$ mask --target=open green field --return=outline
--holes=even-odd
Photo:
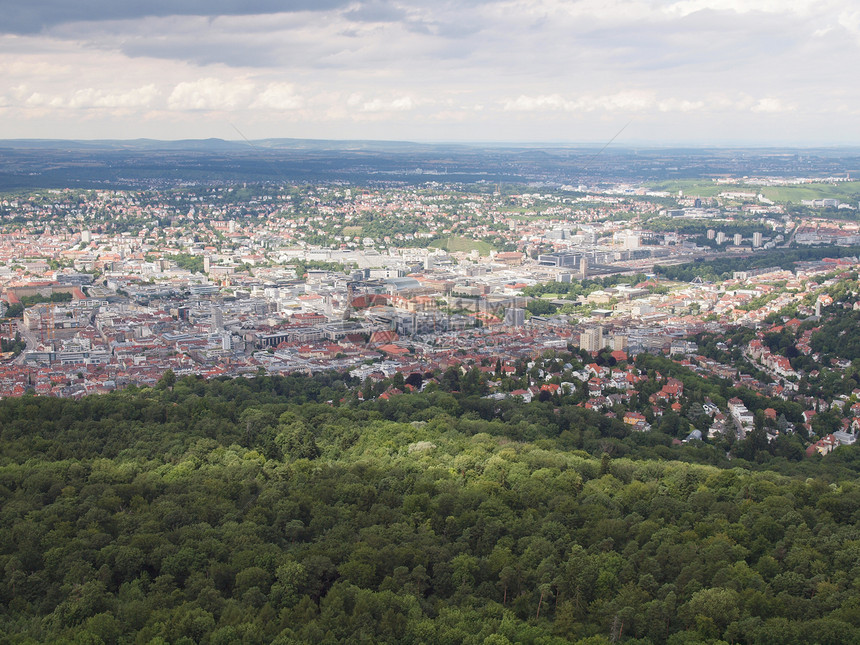
[[[685,196],[713,197],[725,190],[741,190],[741,187],[735,186],[728,188],[723,185],[719,185],[707,180],[678,180],[658,183],[647,186],[648,190],[661,191],[665,191],[674,196],[678,195],[678,191],[683,191]]]
[[[430,248],[437,248],[445,250],[449,252],[469,252],[476,249],[482,256],[489,255],[490,251],[494,250],[494,246],[484,241],[458,236],[451,236],[453,237],[440,238],[430,243]]]
[[[349,236],[358,236],[362,234],[363,228],[362,226],[347,226],[342,229],[342,234]]]
[[[796,186],[772,187],[762,187],[762,194],[773,201],[798,203],[802,200],[807,200],[829,198],[834,198],[854,205],[860,195],[860,182],[847,182],[838,184],[808,184]]]
[[[717,184],[708,180],[679,180],[651,185],[648,189],[666,191],[676,195],[679,190],[689,197],[714,197],[723,192],[746,192],[763,195],[767,198],[777,202],[786,203],[799,203],[803,200],[833,198],[853,204],[860,199],[860,181],[853,181],[836,184],[824,183],[815,183],[792,186],[761,186],[742,184]]]

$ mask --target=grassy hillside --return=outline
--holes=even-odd
[[[747,185],[742,183],[734,184],[717,184],[711,181],[693,180],[680,180],[655,184],[648,187],[653,190],[667,191],[675,195],[681,190],[685,196],[714,197],[723,192],[743,192],[763,195],[767,198],[780,203],[794,203],[798,204],[803,200],[810,200],[828,198],[834,198],[851,204],[855,206],[860,196],[860,181],[845,182],[836,184],[822,183],[815,183],[792,186],[765,186]]]
[[[435,240],[428,245],[432,248],[444,249],[449,252],[469,252],[476,249],[483,256],[489,255],[490,251],[494,250],[493,246],[486,242],[458,236],[452,236]]]

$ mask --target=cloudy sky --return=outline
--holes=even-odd
[[[145,3],[116,0],[0,0],[0,138],[241,138],[279,137],[437,141],[606,142],[623,129],[615,144],[860,144],[860,7],[855,0],[153,0]]]

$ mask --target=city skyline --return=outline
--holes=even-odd
[[[585,2],[524,1],[427,4],[419,2],[290,2],[285,7],[261,0],[240,5],[233,2],[112,5],[101,1],[75,7],[10,3],[0,34],[0,138],[157,139],[209,138],[256,139],[271,137],[445,141],[581,142],[626,144],[779,145],[860,145],[857,115],[860,91],[844,82],[845,63],[858,57],[860,14],[846,2],[708,0]]]

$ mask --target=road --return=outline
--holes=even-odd
[[[38,340],[33,332],[25,327],[22,321],[17,324],[17,329],[20,334],[21,338],[25,340],[26,344],[25,350],[13,360],[13,364],[23,364],[26,357],[26,353],[30,351],[35,351],[38,345]]]

